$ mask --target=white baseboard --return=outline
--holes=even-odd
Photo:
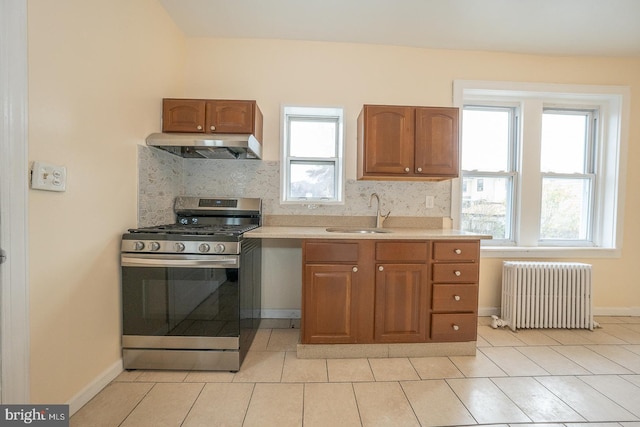
[[[297,319],[301,318],[301,310],[297,309],[261,309],[261,318],[286,319]]]
[[[478,310],[478,316],[481,317],[488,317],[492,315],[499,315],[500,313],[500,308],[498,307],[479,307]]]
[[[593,309],[594,316],[612,316],[616,317],[623,316],[640,316],[640,307],[597,307]],[[500,315],[500,307],[479,307],[478,314],[480,317],[484,317],[494,315]]]
[[[71,416],[86,404],[123,371],[123,364],[122,359],[120,359],[104,371],[82,390],[68,401],[69,409],[69,416]]]

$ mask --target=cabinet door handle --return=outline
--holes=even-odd
[[[418,169],[417,167],[417,172],[421,173],[422,172],[422,168],[420,166]]]
[[[410,173],[410,168],[406,167],[404,171],[408,173],[409,171]]]
[[[462,252],[462,250],[460,249],[455,249],[454,252],[455,254],[460,255]]]
[[[200,125],[197,125],[197,130],[201,130],[204,128]]]
[[[452,329],[455,331],[457,331],[461,328],[458,325],[454,324],[453,326],[452,324]]]
[[[378,269],[380,271],[384,271],[384,267],[383,266],[379,266]]]
[[[454,300],[456,301],[460,301],[461,299],[462,298],[458,295],[454,295]]]
[[[455,276],[459,276],[457,277],[461,276],[462,272],[457,270],[455,271],[454,272]]]
[[[217,128],[213,125],[211,125],[210,128],[211,131],[215,131],[216,129]]]
[[[356,272],[358,272],[358,268],[359,267],[356,266],[352,267],[352,271],[355,273]]]

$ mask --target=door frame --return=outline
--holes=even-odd
[[[0,69],[0,111],[0,245],[7,255],[6,261],[0,268],[0,403],[5,404],[29,403],[29,368],[30,360],[29,327],[28,234],[28,137],[28,101],[27,0],[0,1],[0,61],[3,65]]]

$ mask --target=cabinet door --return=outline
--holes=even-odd
[[[423,264],[379,264],[376,268],[376,285],[374,330],[376,342],[425,342],[428,335],[428,320],[429,302],[427,272],[427,266]]]
[[[303,306],[302,343],[308,344],[317,343],[356,343],[355,328],[356,314],[354,300],[356,274],[352,265],[312,264],[306,264],[304,273]]]
[[[254,127],[254,102],[250,101],[218,100],[207,101],[206,106],[206,132],[213,133],[253,133]]]
[[[422,107],[416,108],[415,115],[415,173],[420,175],[435,176],[457,177],[459,173],[458,154],[458,108],[430,108]]]
[[[413,172],[414,156],[414,108],[410,107],[390,106],[364,106],[364,140],[360,142],[363,146],[364,162],[364,174],[408,174]]]
[[[175,99],[163,99],[163,123],[162,132],[204,132],[205,118],[205,101],[201,100]]]

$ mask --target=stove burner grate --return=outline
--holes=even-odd
[[[167,224],[156,226],[146,227],[135,229],[129,229],[128,231],[132,233],[160,233],[171,234],[194,235],[238,235],[258,227],[258,224],[228,225],[219,224],[211,225],[202,224],[204,225],[192,224],[187,225],[179,224]]]

